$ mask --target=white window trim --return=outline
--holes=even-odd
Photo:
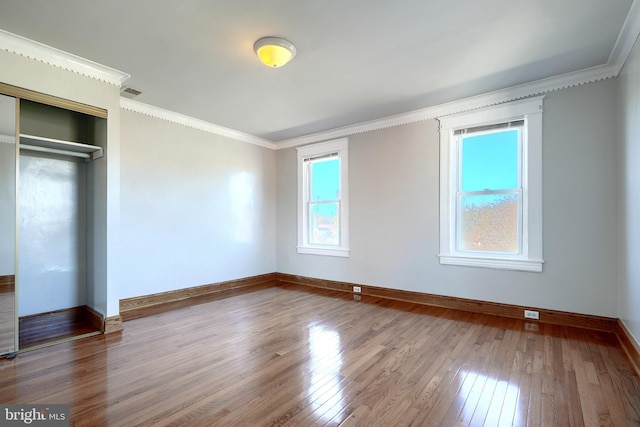
[[[297,148],[298,178],[298,237],[297,252],[303,254],[349,257],[349,201],[348,168],[348,138],[341,139],[304,146]],[[313,157],[328,155],[336,152],[340,158],[340,180],[341,184],[340,207],[340,246],[309,245],[308,232],[308,218],[306,194],[307,178],[304,166],[304,160]]]
[[[441,264],[478,267],[535,272],[541,272],[543,263],[542,224],[542,130],[543,96],[539,96],[464,113],[439,118],[440,126],[440,249],[439,258]],[[474,254],[458,252],[456,248],[456,195],[458,166],[453,164],[457,159],[457,149],[453,134],[455,130],[496,123],[525,119],[522,152],[522,172],[523,206],[522,253],[515,255],[489,254]]]

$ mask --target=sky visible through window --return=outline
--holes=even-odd
[[[312,162],[311,179],[311,195],[310,199],[313,202],[337,200],[340,190],[339,159],[335,158],[330,160]]]
[[[334,245],[339,245],[339,204],[337,201],[340,195],[340,158],[330,158],[332,159],[313,161],[310,165],[310,176],[311,180],[310,197],[311,204],[309,213],[310,237],[310,241],[315,244]]]
[[[461,198],[460,237],[461,249],[465,251],[485,251],[509,253],[517,253],[519,249],[519,166],[518,162],[519,140],[519,132],[516,128],[474,135],[463,136],[461,140],[461,165],[460,184]],[[496,195],[495,191],[501,191]]]
[[[504,190],[518,187],[518,130],[510,130],[462,138],[462,182],[461,191],[468,192],[491,190]]]

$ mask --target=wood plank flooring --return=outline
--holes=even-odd
[[[101,335],[21,354],[15,360],[0,360],[0,403],[65,403],[71,406],[72,425],[84,426],[432,426],[640,426],[640,379],[631,370],[612,334],[508,319],[369,297],[356,302],[350,294],[290,285],[223,292],[201,300],[198,305],[174,304],[147,317],[126,321],[122,334]]]
[[[12,276],[0,276],[0,355],[5,353],[14,352],[16,347],[15,340],[15,310],[14,312],[15,301],[14,288],[15,290],[14,277]]]
[[[25,349],[45,345],[53,342],[72,339],[76,337],[99,332],[99,328],[91,322],[91,315],[85,306],[80,306],[62,310],[21,317],[19,320],[19,339],[20,349]]]

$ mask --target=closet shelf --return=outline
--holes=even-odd
[[[104,156],[102,147],[86,144],[55,139],[25,134],[20,134],[20,148],[25,150],[43,152],[70,156],[82,158],[86,161],[95,160]]]

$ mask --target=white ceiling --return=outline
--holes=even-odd
[[[125,84],[143,92],[136,100],[266,139],[278,141],[407,112],[607,63],[634,0],[381,0],[374,2],[367,0],[182,0],[178,1],[134,0],[89,1],[85,0],[0,0],[0,29],[37,41],[130,74]],[[295,44],[299,55],[282,69],[270,69],[260,63],[252,50],[253,42],[264,36],[282,36]]]

